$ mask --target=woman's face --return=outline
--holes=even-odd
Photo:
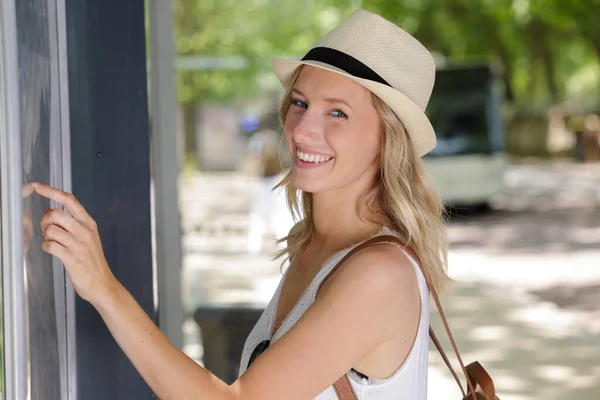
[[[352,80],[336,73],[310,66],[304,66],[292,91],[292,103],[284,123],[284,130],[293,163],[291,178],[292,185],[306,192],[315,193],[345,188],[353,185],[368,186],[379,170],[380,140],[380,128],[379,117],[374,107],[370,91]]]

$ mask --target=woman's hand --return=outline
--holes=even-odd
[[[59,258],[63,263],[76,292],[84,299],[95,305],[107,295],[111,294],[118,284],[107,263],[104,254],[96,223],[72,194],[60,190],[40,183],[36,183],[32,186],[37,194],[55,201],[65,207],[66,211],[59,209],[48,209],[41,221],[41,230],[45,240],[42,244],[42,249],[46,252]]]

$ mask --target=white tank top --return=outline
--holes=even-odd
[[[405,362],[390,378],[383,380],[362,378],[353,371],[347,373],[358,400],[427,400],[427,389],[429,310],[429,291],[423,275],[417,263],[408,253],[404,252],[411,262],[415,270],[421,298],[421,312],[418,332],[413,346]],[[282,322],[276,333],[271,337],[277,305],[287,271],[283,276],[273,297],[244,344],[239,373],[240,377],[245,372],[251,355],[257,345],[264,340],[269,340],[273,343],[283,336],[302,316],[315,300],[317,291],[323,280],[339,261],[353,248],[361,243],[356,244],[337,253],[327,260],[286,318]],[[333,384],[314,398],[316,400],[338,400]],[[385,228],[374,236],[396,234],[390,230]]]

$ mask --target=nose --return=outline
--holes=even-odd
[[[324,127],[324,122],[320,116],[317,113],[306,110],[299,119],[298,122],[294,128],[292,134],[294,141],[298,143],[309,143],[318,141],[322,138]]]

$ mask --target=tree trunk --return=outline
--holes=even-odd
[[[502,78],[505,86],[505,99],[510,102],[512,102],[515,100],[515,96],[514,91],[512,85],[512,79],[514,74],[514,70],[510,55],[507,49],[503,44],[497,34],[495,34],[493,40],[494,47],[497,52],[499,58],[503,65],[504,69],[504,74]]]
[[[184,151],[186,163],[190,163],[196,170],[198,167],[197,133],[197,123],[196,119],[197,115],[197,103],[194,102],[182,103],[182,113],[184,136]]]
[[[542,61],[545,67],[545,74],[547,86],[549,93],[551,102],[554,103],[558,100],[559,93],[558,92],[558,87],[556,83],[555,74],[554,62],[553,57],[551,46],[548,40],[544,40],[541,57],[542,57]]]
[[[591,42],[596,53],[598,60],[599,64],[600,62],[600,27],[596,29],[595,36],[591,38]]]
[[[532,53],[537,59],[540,66],[543,67],[546,84],[551,103],[555,103],[558,99],[558,89],[555,77],[554,59],[551,44],[552,39],[550,35],[551,31],[548,26],[541,21],[537,20],[533,20],[530,26],[532,42],[533,46]]]
[[[559,95],[559,89],[555,77],[555,68],[553,51],[551,45],[550,29],[542,22],[538,20],[532,20],[526,26],[526,30],[529,41],[529,45],[531,68],[529,87],[529,91],[532,100],[535,100],[536,90],[538,84],[544,85],[551,103],[555,103],[558,99]],[[538,76],[535,71],[540,71],[544,76]],[[542,78],[541,82],[538,78]]]

